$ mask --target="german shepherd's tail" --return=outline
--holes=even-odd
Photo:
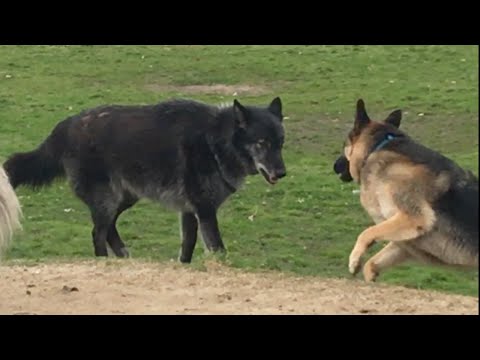
[[[50,185],[54,179],[64,175],[64,169],[61,160],[66,146],[67,136],[67,122],[61,122],[51,133],[40,146],[33,151],[13,154],[4,164],[4,168],[10,179],[10,183],[14,189],[21,185],[25,185],[37,189],[41,187]]]
[[[15,192],[11,185],[8,177],[3,168],[0,165],[0,256],[6,250],[15,231],[21,229],[21,223],[22,213],[20,204]]]

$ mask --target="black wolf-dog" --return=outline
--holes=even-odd
[[[365,103],[360,99],[357,103],[357,109],[354,124],[344,143],[344,153],[335,161],[334,170],[344,182],[355,181],[360,185],[360,202],[376,224],[363,231],[358,237],[349,259],[349,271],[355,275],[361,267],[361,257],[375,241],[388,241],[387,245],[363,265],[363,272],[366,281],[374,281],[381,272],[409,260],[418,261],[425,264],[478,270],[479,244],[478,218],[479,214],[478,179],[471,171],[464,169],[450,159],[436,151],[423,146],[400,129],[401,111],[395,110],[383,121],[372,121],[366,112]]]
[[[95,256],[107,256],[107,243],[117,257],[128,257],[129,253],[116,228],[116,222],[120,214],[132,206],[142,197],[162,203],[169,208],[179,212],[182,232],[182,243],[179,260],[185,263],[191,262],[199,228],[207,250],[226,253],[217,221],[217,210],[224,201],[237,190],[246,176],[261,173],[268,183],[274,184],[287,173],[282,156],[284,137],[282,104],[278,96],[267,107],[245,106],[236,100],[230,106],[213,106],[192,100],[174,99],[147,106],[108,105],[86,110],[60,122],[42,144],[34,151],[14,154],[3,164],[13,186],[26,185],[36,188],[50,184],[57,177],[65,174],[75,194],[89,207],[94,226],[92,233]]]

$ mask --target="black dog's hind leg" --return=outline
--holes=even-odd
[[[110,228],[115,222],[118,210],[121,203],[121,199],[110,187],[106,182],[98,182],[94,184],[84,181],[85,177],[76,180],[74,188],[76,195],[89,207],[94,226],[92,230],[92,234],[95,256],[108,256],[107,245],[107,239]]]
[[[108,257],[107,244],[107,239],[110,227],[116,215],[112,212],[108,211],[99,204],[90,205],[92,221],[93,221],[94,225],[92,232],[93,243],[95,256],[103,256]]]
[[[180,215],[181,228],[182,236],[182,242],[180,254],[179,261],[183,263],[190,263],[192,259],[194,249],[197,241],[198,223],[197,219],[194,213],[186,212],[182,212]]]
[[[129,258],[129,253],[127,247],[121,239],[119,234],[116,228],[116,222],[121,214],[126,210],[133,206],[139,200],[129,195],[125,195],[123,201],[120,205],[114,218],[113,222],[109,228],[107,237],[107,241],[115,255],[118,257],[122,257]]]
[[[208,250],[212,252],[226,252],[226,250],[223,243],[218,225],[216,210],[211,206],[203,206],[198,209],[197,214],[199,221],[200,230],[202,235],[203,240]]]

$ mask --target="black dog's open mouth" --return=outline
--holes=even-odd
[[[269,184],[274,185],[277,183],[278,179],[274,177],[270,177],[269,175],[264,169],[260,168],[260,171],[263,176],[265,179]]]

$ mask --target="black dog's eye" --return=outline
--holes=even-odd
[[[258,139],[257,146],[260,147],[264,147],[268,148],[270,147],[270,143],[266,140],[264,139],[260,139],[259,141]]]

